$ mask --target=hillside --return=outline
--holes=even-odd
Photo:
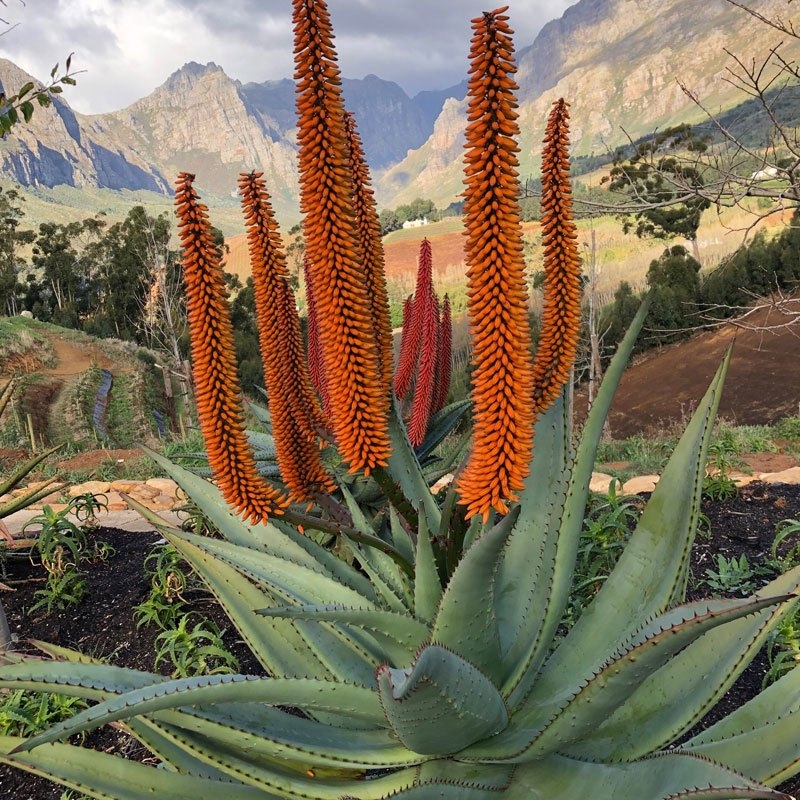
[[[15,384],[13,405],[0,421],[0,440],[4,445],[28,446],[32,437],[38,447],[50,446],[66,440],[83,449],[100,446],[129,447],[153,441],[176,421],[182,410],[177,401],[167,399],[163,373],[156,365],[156,355],[129,342],[95,338],[81,332],[22,318],[0,318],[0,387],[13,379]]]

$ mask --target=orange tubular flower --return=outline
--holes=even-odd
[[[445,295],[439,325],[439,340],[437,356],[435,389],[430,413],[435,413],[442,409],[446,403],[450,385],[452,368],[452,322],[450,304],[448,295]]]
[[[175,202],[183,254],[183,263],[198,415],[213,476],[227,502],[248,520],[259,523],[272,515],[280,514],[289,501],[283,494],[265,482],[257,472],[254,459],[246,438],[233,343],[233,332],[219,257],[215,249],[206,207],[200,203],[193,185],[194,175],[183,172],[177,178]]]
[[[300,200],[318,315],[320,341],[331,404],[331,422],[340,453],[352,471],[363,470],[366,474],[374,467],[388,463],[390,445],[388,428],[389,386],[381,381],[381,352],[376,337],[353,205],[353,186],[344,127],[344,106],[329,14],[324,0],[293,0],[297,93]]]
[[[311,382],[320,397],[326,417],[330,419],[331,407],[320,346],[318,318],[309,261],[306,257],[303,261],[303,269],[305,282],[307,314],[307,351],[308,366]]]
[[[541,217],[544,251],[545,293],[541,334],[534,362],[534,414],[542,413],[554,401],[567,381],[577,352],[581,314],[581,268],[577,245],[577,235],[572,213],[572,193],[569,175],[569,119],[568,104],[561,98],[554,105],[548,118],[542,157],[542,178]]]
[[[468,516],[479,514],[486,520],[492,508],[504,513],[527,477],[533,444],[531,340],[520,213],[516,138],[519,132],[516,111],[512,33],[502,7],[473,20],[474,35],[471,43],[468,124],[466,132],[466,182],[464,210],[467,241],[468,309],[473,350],[472,396],[474,420],[472,453],[457,485]]]
[[[288,271],[270,201],[261,173],[240,174],[239,187],[245,220],[254,287],[260,346],[270,407],[277,462],[283,479],[295,501],[311,500],[315,491],[321,488],[332,489],[333,485],[323,466],[318,445],[318,431],[326,426],[323,413],[311,387],[294,296],[288,285]]]
[[[393,344],[388,295],[385,274],[385,265],[378,214],[362,144],[353,114],[349,112],[345,114],[345,133],[348,149],[353,186],[353,202],[363,267],[366,277],[366,286],[379,353],[382,384],[388,387],[392,385],[393,355]]]

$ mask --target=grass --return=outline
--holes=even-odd
[[[746,454],[787,452],[800,454],[800,417],[789,417],[772,426],[763,425],[759,426],[749,425],[736,426],[724,421],[717,422],[710,447],[711,453],[723,453],[730,467],[746,472],[748,468],[742,456]],[[646,437],[639,434],[620,440],[609,439],[601,442],[598,452],[597,463],[600,470],[623,480],[639,475],[660,473],[678,441],[677,433],[667,430],[658,435]],[[610,467],[611,463],[620,466]]]

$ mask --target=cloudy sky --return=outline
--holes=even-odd
[[[187,61],[216,62],[233,78],[246,82],[292,77],[290,0],[0,0],[0,17],[9,25],[0,27],[0,54],[41,80],[46,79],[55,63],[73,52],[72,70],[84,70],[66,96],[73,108],[82,113],[98,113],[119,109],[148,94]],[[328,0],[336,35],[336,44],[344,76],[358,78],[371,73],[400,84],[408,93],[451,86],[465,77],[471,18],[500,4],[499,0]],[[577,0],[506,0],[518,49],[531,44],[539,29]]]

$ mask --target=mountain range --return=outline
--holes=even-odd
[[[552,101],[563,96],[571,103],[573,151],[577,156],[597,153],[666,125],[702,120],[704,113],[680,87],[688,86],[712,112],[728,109],[746,98],[727,78],[732,54],[759,63],[777,42],[776,32],[725,0],[581,0],[545,26],[530,46],[517,42],[521,176],[535,176],[546,114]],[[26,186],[104,187],[110,189],[142,189],[167,194],[177,171],[195,171],[199,189],[224,199],[235,192],[236,176],[243,170],[259,169],[266,174],[279,217],[297,217],[297,184],[293,81],[285,80],[241,84],[213,62],[203,65],[191,62],[173,74],[151,94],[116,112],[86,116],[72,110],[63,94],[0,144],[0,174]],[[355,113],[381,206],[391,207],[422,195],[442,206],[456,200],[460,192],[466,83],[409,97],[398,85],[372,75],[358,80],[342,80],[347,107]],[[8,60],[0,60],[0,83],[9,94],[32,78]],[[767,17],[782,14],[787,0],[754,0],[747,5]],[[800,56],[796,40],[784,43],[781,53],[788,60]]]

